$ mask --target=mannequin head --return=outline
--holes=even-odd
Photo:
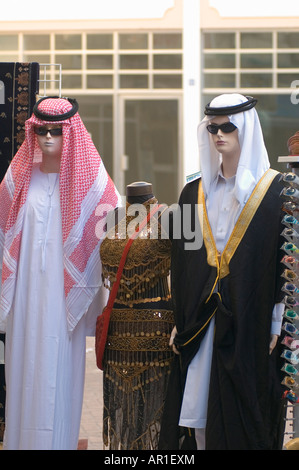
[[[128,185],[126,189],[127,202],[131,204],[136,203],[142,203],[154,197],[152,188],[152,184],[147,182],[141,181],[137,181],[139,182],[134,182]]]
[[[69,127],[68,134],[70,133],[73,126],[73,119],[80,119],[77,113],[78,109],[78,103],[74,100],[69,98],[49,97],[46,96],[37,101],[33,109],[33,115],[27,122],[27,132],[28,138],[34,130],[34,135],[42,155],[42,161],[39,169],[46,173],[58,173],[60,170],[60,165],[62,161],[65,140],[71,141],[65,138],[65,126]],[[73,154],[72,150],[68,149],[68,154]],[[74,143],[74,139],[72,136],[72,146]]]
[[[200,121],[198,128],[198,136],[199,156],[201,175],[205,196],[208,197],[212,183],[215,179],[223,162],[226,170],[224,176],[228,177],[236,174],[236,179],[234,189],[234,195],[242,206],[248,198],[258,181],[269,168],[270,164],[257,111],[255,109],[256,99],[236,93],[228,93],[215,97],[205,108],[205,118]],[[207,125],[217,117],[229,118],[229,122],[235,126],[237,130],[232,129],[231,136],[229,132],[222,138],[229,139],[238,134],[240,149],[240,154],[234,152],[235,158],[224,158],[224,143],[221,147],[221,154],[219,147],[215,147],[211,134],[207,129]],[[226,131],[231,129],[226,127]]]
[[[62,130],[61,124],[46,124],[45,122],[45,126],[35,127],[35,132],[37,135],[37,140],[40,148],[42,152],[42,163],[41,167],[42,171],[49,172],[56,171],[54,172],[59,172],[63,141]]]
[[[222,169],[224,176],[230,177],[235,175],[237,170],[238,165],[241,151],[240,146],[237,127],[232,131],[228,132],[224,132],[219,126],[216,134],[212,133],[211,137],[216,150],[222,155]],[[210,124],[218,126],[225,124],[230,123],[229,117],[224,115],[219,115],[221,116],[216,116],[211,119]]]

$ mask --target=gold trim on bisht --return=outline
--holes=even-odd
[[[212,232],[208,218],[204,194],[201,179],[199,183],[198,194],[198,204],[199,218],[202,228],[203,238],[207,252],[207,261],[210,266],[217,268],[217,280],[223,278],[229,274],[229,264],[246,231],[267,191],[278,172],[270,168],[259,181],[243,209],[240,215],[229,239],[222,253],[219,253],[216,248],[216,244]]]

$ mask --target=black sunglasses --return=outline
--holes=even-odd
[[[35,127],[34,130],[37,135],[42,136],[46,136],[48,133],[49,132],[51,136],[58,136],[62,135],[62,127],[60,127],[49,129],[45,127]]]
[[[216,135],[217,134],[219,129],[223,132],[225,133],[229,133],[233,132],[237,128],[234,124],[229,121],[219,125],[215,124],[209,124],[207,127],[208,132],[209,132]]]

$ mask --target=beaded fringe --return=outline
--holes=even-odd
[[[127,367],[124,367],[120,376],[121,367],[109,364],[105,369],[105,374],[103,379],[104,395],[104,406],[103,439],[104,445],[111,450],[157,450],[160,431],[160,424],[170,370],[171,358],[167,361],[163,360],[163,366],[151,365],[146,367],[138,366],[135,370],[136,375],[126,378]]]

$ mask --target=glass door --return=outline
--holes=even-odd
[[[179,152],[180,145],[179,138],[179,109],[180,103],[179,98],[151,98],[127,98],[122,99],[121,113],[122,123],[121,141],[122,164],[121,168],[123,172],[122,183],[124,195],[128,184],[138,181],[146,181],[152,184],[154,193],[160,203],[172,204],[177,202],[178,196]]]

